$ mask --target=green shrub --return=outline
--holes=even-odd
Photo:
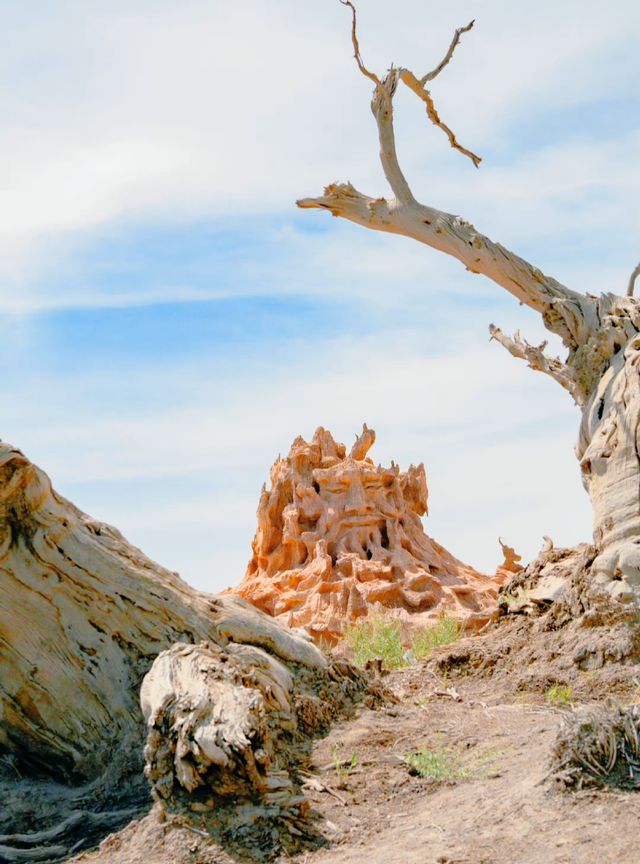
[[[373,613],[349,625],[344,632],[345,641],[354,653],[354,663],[359,666],[364,666],[368,660],[381,659],[385,668],[390,669],[396,669],[405,665],[402,632],[402,628],[399,622],[378,613]]]
[[[440,745],[435,747],[424,747],[412,753],[405,754],[403,760],[408,765],[412,772],[422,777],[437,780],[453,781],[478,779],[499,776],[500,770],[497,760],[508,751],[492,748],[470,754],[463,760],[463,746],[449,747]]]
[[[434,626],[418,630],[412,635],[411,642],[411,649],[414,659],[419,660],[429,655],[434,648],[454,642],[460,637],[463,628],[457,620],[449,616],[443,616]]]
[[[459,752],[451,748],[441,746],[434,749],[424,747],[414,753],[405,754],[404,760],[411,770],[420,776],[426,778],[440,780],[455,780],[466,779],[472,776],[462,763]]]
[[[352,752],[351,758],[346,760],[341,758],[338,753],[337,747],[334,745],[331,752],[333,765],[336,773],[341,779],[345,779],[354,769],[358,763],[358,755],[356,751]]]
[[[572,704],[572,688],[569,686],[561,686],[557,684],[553,684],[547,691],[545,695],[546,701],[555,707],[562,708],[569,708]]]

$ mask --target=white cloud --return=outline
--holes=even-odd
[[[496,346],[469,342],[453,326],[449,337],[462,346],[454,357],[429,357],[415,332],[384,332],[318,344],[276,366],[268,361],[222,382],[215,367],[184,364],[172,370],[160,366],[144,383],[145,404],[101,405],[100,388],[77,404],[80,379],[44,389],[31,413],[22,408],[4,432],[49,472],[58,488],[91,513],[114,523],[135,543],[200,586],[219,589],[240,579],[249,556],[259,490],[277,453],[286,451],[297,434],[311,436],[317,424],[331,429],[338,438],[350,442],[365,420],[379,433],[373,456],[387,465],[393,459],[403,465],[425,461],[431,490],[432,512],[425,528],[453,552],[476,567],[492,570],[498,561],[497,535],[503,535],[527,557],[535,553],[543,533],[552,533],[560,544],[589,538],[588,500],[579,487],[572,447],[579,415],[555,384],[517,364]],[[167,374],[179,375],[186,385],[182,402],[152,410],[149,405],[161,401]],[[39,416],[51,418],[46,428],[36,424]],[[22,389],[22,398],[28,402],[30,393]]]
[[[15,277],[24,291],[37,267],[43,238],[58,234],[60,246],[81,241],[85,232],[120,219],[137,220],[221,218],[230,213],[268,212],[290,208],[296,196],[314,192],[330,179],[352,179],[373,193],[384,191],[368,103],[369,84],[355,71],[350,49],[348,11],[336,3],[253,0],[248,5],[211,2],[98,3],[63,0],[54,7],[43,2],[6,9],[7,23],[0,35],[2,54],[3,159],[0,168],[0,240],[5,278]],[[454,62],[434,87],[442,110],[471,146],[492,150],[519,116],[544,114],[616,94],[631,86],[611,57],[622,51],[640,14],[637,4],[619,2],[615,14],[596,4],[540,2],[530,9],[500,0],[484,3],[475,32],[467,34]],[[478,177],[426,121],[421,110],[402,93],[398,113],[400,147],[418,192],[449,210],[463,203],[476,211],[496,196],[497,226],[525,233],[551,232],[550,223],[567,225],[566,203],[593,185],[593,172],[614,195],[615,207],[593,210],[615,221],[639,187],[632,140],[626,148],[604,140],[589,155],[584,148],[540,157],[534,166],[515,150],[510,169],[492,167],[490,158]],[[388,4],[375,0],[360,11],[363,49],[371,65],[383,69],[390,60],[416,64],[440,57],[453,27],[479,11],[471,0],[456,0],[435,13],[416,0],[405,0],[390,18]],[[509,203],[517,207],[517,220],[503,212]],[[576,220],[576,234],[586,231],[582,220]],[[624,177],[631,191],[619,196]],[[50,250],[39,268],[52,265]],[[535,206],[544,193],[545,211]]]
[[[103,370],[90,380],[77,373],[58,378],[43,365],[33,385],[23,383],[31,339],[37,339],[28,314],[12,317],[6,325],[3,435],[25,449],[79,505],[117,524],[135,543],[205,587],[219,588],[239,579],[248,555],[259,486],[276,454],[320,423],[349,439],[366,419],[380,434],[374,455],[383,462],[426,461],[434,505],[426,529],[458,555],[486,571],[496,566],[498,533],[530,557],[544,532],[567,544],[589,536],[589,513],[571,452],[578,416],[564,393],[485,343],[486,308],[507,331],[519,325],[530,340],[541,337],[539,320],[448,259],[401,238],[381,237],[310,213],[303,217],[323,231],[304,233],[288,222],[296,196],[318,193],[326,181],[349,179],[371,195],[384,193],[366,81],[353,68],[347,10],[333,1],[253,0],[243,4],[204,0],[34,2],[6,8],[0,39],[0,108],[3,118],[0,175],[0,306],[3,312],[196,300],[230,293],[230,288],[203,291],[190,284],[141,286],[128,292],[92,284],[51,289],[46,275],[80,266],[75,254],[100,233],[122,225],[188,225],[193,219],[225,224],[230,217],[272,216],[267,258],[236,262],[236,293],[289,294],[350,300],[350,334],[329,344],[322,333],[302,333],[283,359],[221,372],[205,356],[190,366],[159,363],[154,373],[142,353],[129,371]],[[433,91],[439,108],[464,141],[487,157],[479,173],[453,152],[406,93],[397,97],[400,156],[419,198],[472,219],[483,230],[576,287],[592,291],[624,285],[638,231],[638,128],[618,129],[600,116],[602,105],[627,98],[638,116],[630,37],[640,25],[640,5],[624,0],[615,5],[549,0],[527,5],[499,0],[453,0],[437,7],[415,0],[394,4],[370,0],[360,8],[362,46],[368,64],[382,70],[391,60],[420,68],[438,61],[455,27],[477,14],[478,23]],[[576,110],[585,128],[564,141],[552,128],[552,120]],[[104,393],[117,393],[117,373],[134,382],[140,398],[104,404]],[[358,306],[380,322],[393,310],[393,321],[370,337],[361,334]],[[141,488],[155,481],[155,492],[140,492],[134,505],[112,488]],[[167,406],[166,381],[181,380],[182,398]],[[420,337],[410,325],[412,316],[425,327]]]

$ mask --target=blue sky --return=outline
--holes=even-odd
[[[296,211],[295,198],[318,193],[326,182],[349,179],[366,194],[386,194],[369,107],[369,86],[352,65],[348,11],[332,0],[250,0],[245,4],[157,0],[0,3],[4,19],[0,42],[0,149],[0,310],[5,325],[0,358],[4,438],[23,449],[79,507],[118,526],[131,541],[199,587],[214,591],[240,581],[249,555],[259,491],[277,454],[321,423],[348,443],[365,421],[379,433],[373,457],[406,465],[424,460],[432,498],[426,531],[479,569],[492,570],[498,562],[498,535],[531,557],[547,533],[560,544],[589,539],[590,511],[572,451],[580,416],[567,395],[551,381],[530,371],[486,338],[490,322],[535,341],[545,336],[538,318],[498,288],[445,257],[405,239],[371,233],[321,213]],[[621,0],[612,8],[595,2],[515,4],[500,0],[431,4],[410,0],[395,5],[369,0],[360,4],[361,42],[367,63],[381,72],[392,60],[420,71],[438,62],[454,27],[476,18],[453,63],[432,88],[439,110],[465,143],[485,157],[479,172],[452,150],[404,92],[396,100],[400,159],[418,199],[469,218],[483,231],[579,291],[621,290],[640,255],[638,50],[640,15],[637,5]]]

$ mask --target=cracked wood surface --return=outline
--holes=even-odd
[[[302,198],[296,203],[303,209],[321,209],[370,229],[406,236],[459,260],[471,273],[484,275],[541,315],[547,329],[561,338],[569,353],[565,361],[544,354],[544,346],[535,347],[522,340],[517,332],[512,339],[491,325],[491,336],[516,357],[526,360],[531,368],[546,373],[569,392],[583,412],[577,452],[584,484],[594,509],[594,539],[601,554],[594,570],[614,594],[640,598],[640,460],[638,442],[640,427],[640,400],[637,394],[640,306],[632,295],[640,266],[631,273],[626,297],[606,292],[598,297],[574,291],[477,230],[466,219],[417,202],[398,162],[394,135],[393,100],[399,81],[409,87],[426,106],[430,120],[448,134],[424,85],[438,75],[450,61],[461,34],[470,28],[459,28],[442,63],[421,80],[408,69],[392,67],[383,79],[372,73],[366,74],[375,84],[371,106],[377,126],[381,165],[394,197],[388,198],[364,195],[347,182],[328,185],[321,196]],[[355,13],[353,9],[353,39],[359,67],[362,62],[355,32]],[[476,155],[458,146],[478,166]],[[457,141],[451,132],[450,143],[456,147]]]
[[[248,642],[266,648],[276,655],[314,668],[324,666],[324,657],[304,636],[287,631],[238,597],[219,598],[192,589],[176,575],[150,560],[111,526],[91,519],[54,491],[47,475],[9,444],[0,443],[0,571],[3,589],[0,593],[0,747],[18,755],[22,763],[47,774],[94,778],[111,756],[111,744],[141,725],[137,694],[140,681],[156,656],[176,641]]]

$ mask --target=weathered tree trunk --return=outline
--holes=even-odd
[[[139,701],[140,684],[157,656],[165,652],[145,684],[144,701],[150,726],[150,781],[158,797],[176,798],[180,789],[187,810],[191,793],[206,784],[206,800],[219,807],[225,781],[273,808],[279,799],[275,793],[290,790],[281,800],[290,811],[302,801],[286,771],[294,755],[286,747],[314,733],[305,718],[326,723],[367,688],[357,673],[331,665],[304,631],[289,630],[238,597],[219,597],[194,590],[131,546],[116,529],[91,519],[53,491],[48,477],[19,451],[0,442],[0,816],[0,861],[55,861],[122,826],[150,802],[142,771],[145,724]],[[255,762],[251,778],[241,772]],[[336,690],[333,702],[324,697]],[[182,732],[171,724],[180,720]]]
[[[0,748],[12,753],[22,766],[56,776],[94,778],[112,758],[113,743],[142,728],[137,689],[154,658],[176,641],[195,642],[209,638],[222,646],[230,641],[257,644],[288,660],[315,667],[325,665],[324,657],[305,636],[282,628],[239,598],[218,598],[192,589],[176,575],[156,564],[127,542],[115,528],[91,519],[54,492],[47,476],[18,451],[4,443],[0,444],[0,571],[2,582],[0,597]]]
[[[299,770],[307,758],[309,739],[327,728],[335,717],[349,709],[355,697],[369,692],[365,677],[349,664],[335,660],[317,668],[304,667],[277,657],[253,645],[228,644],[224,649],[212,642],[195,645],[175,645],[158,656],[141,687],[141,702],[148,729],[145,772],[156,798],[165,808],[178,813],[198,813],[213,833],[227,836],[244,826],[244,846],[254,846],[266,825],[274,819],[296,824],[310,809],[300,787]],[[246,831],[253,825],[252,837]]]
[[[618,307],[629,306],[628,327],[632,332],[621,345],[616,343],[617,353],[611,357],[584,407],[579,439],[576,450],[580,463],[584,484],[591,498],[594,511],[594,541],[599,553],[593,564],[593,571],[598,581],[608,586],[614,595],[624,595],[630,588],[640,592],[640,453],[638,446],[640,415],[640,337],[636,329],[640,327],[640,312],[635,301],[619,298],[610,298]]]
[[[356,35],[355,9],[350,2],[341,1],[353,10],[352,40],[359,69],[376,84],[371,105],[377,125],[382,167],[394,195],[392,199],[374,198],[361,194],[349,184],[330,184],[321,197],[300,199],[299,208],[320,208],[371,229],[407,236],[460,260],[469,271],[487,276],[541,315],[547,329],[560,336],[569,353],[565,362],[543,354],[546,343],[536,348],[521,340],[517,333],[512,340],[492,325],[490,334],[515,356],[527,360],[532,368],[547,373],[569,391],[583,412],[577,452],[585,484],[594,508],[594,537],[598,553],[593,573],[616,596],[633,596],[640,591],[640,452],[638,448],[638,428],[640,420],[640,304],[631,295],[638,267],[632,276],[627,296],[604,294],[599,297],[574,292],[479,232],[463,218],[417,203],[397,161],[393,126],[393,98],[400,80],[425,103],[429,119],[446,133],[452,146],[471,158],[477,167],[481,159],[459,145],[452,132],[439,118],[426,84],[437,76],[449,62],[461,37],[472,25],[457,31],[442,63],[418,80],[409,69],[392,68],[383,80],[364,68]]]

